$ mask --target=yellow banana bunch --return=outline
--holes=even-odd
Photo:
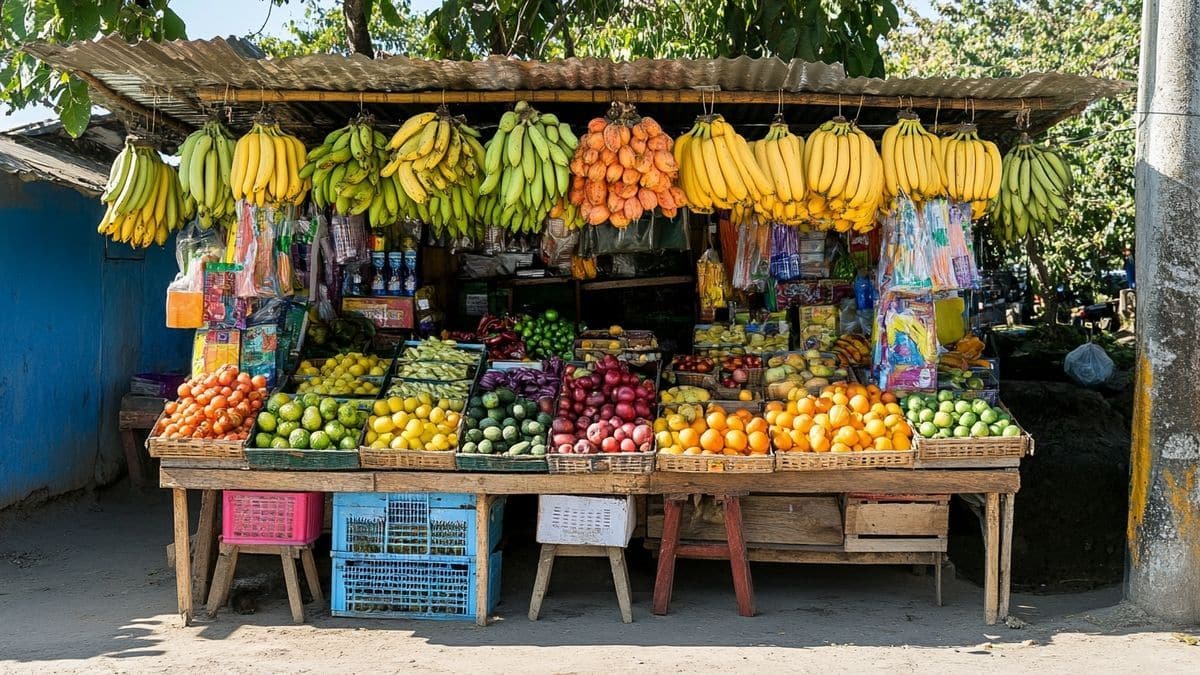
[[[298,174],[304,164],[306,152],[303,143],[296,137],[285,133],[274,123],[256,122],[248,133],[238,140],[233,153],[230,185],[235,199],[243,199],[257,206],[268,204],[301,204],[312,182]]]
[[[694,211],[705,213],[716,209],[728,209],[737,203],[748,201],[759,203],[766,197],[776,195],[775,185],[758,164],[747,142],[719,115],[698,117],[692,128],[677,139],[672,151],[680,168],[679,182],[689,206]]]
[[[468,125],[463,117],[452,117],[444,106],[435,111],[418,114],[408,119],[385,146],[392,154],[380,173],[383,178],[394,178],[412,204],[415,215],[428,224],[435,235],[467,236],[477,218],[477,201],[482,182],[484,150],[478,139],[480,133]]]
[[[220,122],[212,120],[186,138],[179,151],[180,159],[178,178],[180,189],[195,202],[200,226],[205,230],[216,224],[226,228],[236,220],[234,193],[231,184],[235,143],[232,135]]]
[[[805,142],[802,138],[791,133],[781,115],[777,115],[764,138],[749,144],[757,164],[775,187],[775,195],[764,195],[762,199],[754,203],[755,211],[769,220],[790,225],[800,225],[808,220],[807,196],[808,190],[805,178],[803,158]]]
[[[564,222],[565,227],[569,230],[574,230],[583,226],[585,221],[578,205],[565,198],[560,198],[549,211],[548,217],[553,218],[561,218]]]
[[[388,199],[385,193],[396,186],[395,180],[381,180],[380,171],[386,161],[386,137],[374,129],[374,119],[369,116],[360,116],[347,125],[328,134],[321,144],[309,151],[299,174],[302,179],[312,179],[313,202],[320,208],[333,207],[341,215],[357,215],[366,213],[369,226],[379,228],[396,221],[399,201],[394,194]]]
[[[923,128],[918,117],[912,113],[901,113],[899,121],[884,132],[880,145],[884,171],[884,192],[889,201],[904,193],[916,202],[945,195],[946,178],[941,160],[942,153],[940,139]]]
[[[591,280],[597,277],[598,271],[594,257],[581,257],[573,255],[571,259],[571,275],[573,279],[580,280]]]
[[[941,161],[945,169],[946,191],[951,200],[972,203],[972,218],[979,218],[986,210],[987,204],[999,193],[1001,177],[1001,157],[997,147],[994,143],[980,139],[975,124],[965,124],[941,140]]]
[[[129,136],[124,147],[114,161],[101,201],[109,206],[97,229],[99,233],[109,236],[115,241],[127,243],[134,247],[147,247],[152,243],[165,244],[170,232],[180,228],[189,216],[186,211],[194,209],[194,203],[182,191],[174,168],[164,163],[156,149],[149,145],[139,143]]]
[[[501,117],[496,134],[484,147],[484,177],[479,189],[480,198],[477,212],[484,225],[503,228],[515,233],[536,233],[541,231],[545,219],[554,205],[567,195],[571,187],[570,163],[579,141],[569,127],[552,114],[542,114],[522,100]]]
[[[807,209],[813,225],[818,229],[833,229],[839,232],[867,232],[874,228],[876,215],[884,192],[884,175],[883,164],[872,139],[854,124],[839,116],[813,131],[804,147],[805,178],[808,191]]]
[[[1050,232],[1067,213],[1069,195],[1074,182],[1070,167],[1058,153],[1049,147],[1035,145],[1027,134],[1022,134],[1017,144],[1003,159],[998,194],[990,204],[990,216],[1001,239],[1010,242],[1023,241],[1028,236]]]

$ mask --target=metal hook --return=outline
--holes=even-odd
[[[782,116],[782,97],[783,91],[782,87],[777,90],[777,114]]]

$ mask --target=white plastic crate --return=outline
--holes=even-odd
[[[543,495],[539,501],[536,541],[540,543],[627,547],[636,523],[636,510],[633,496],[621,497],[588,497],[553,495]]]

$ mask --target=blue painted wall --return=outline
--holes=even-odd
[[[191,332],[164,328],[165,288],[176,272],[172,245],[137,253],[122,245],[108,244],[94,229],[103,212],[97,199],[45,182],[25,183],[8,174],[0,174],[0,426],[0,509],[32,495],[51,496],[99,482],[108,483],[120,473],[124,463],[117,426],[117,412],[131,376],[140,371],[185,369],[189,355]]]

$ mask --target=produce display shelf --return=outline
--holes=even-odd
[[[373,448],[366,446],[361,446],[358,450],[361,467],[365,469],[452,471],[456,470],[455,455],[453,451],[398,450]]]
[[[456,453],[454,457],[457,470],[465,472],[503,473],[548,473],[547,456],[535,456],[531,455],[517,456],[495,455],[472,453]]]
[[[172,458],[176,459],[221,460],[232,459],[236,460],[245,459],[245,441],[238,441],[190,438],[170,439],[151,434],[146,440],[146,447],[150,457],[165,459]],[[154,430],[166,415],[164,410],[150,429]],[[253,439],[253,429],[249,437]]]
[[[644,474],[651,473],[654,469],[656,452],[619,453],[573,454],[548,453],[547,458],[550,473],[561,474],[612,473]]]
[[[251,469],[315,471],[346,470],[360,469],[358,449],[328,449],[324,450],[285,448],[245,448],[245,457]]]
[[[772,454],[748,456],[736,455],[676,455],[657,453],[655,470],[661,472],[702,473],[773,473],[775,469],[775,460]]]
[[[613,290],[659,286],[680,285],[694,283],[695,277],[688,275],[675,275],[671,276],[600,281],[582,282],[579,286],[584,290],[592,291],[599,290]]]
[[[867,451],[857,452],[776,452],[776,471],[801,471],[888,468],[912,468],[915,456],[915,451]]]
[[[1035,446],[1034,439],[1016,420],[1009,410],[999,402],[993,406],[1009,415],[1011,424],[1016,425],[1022,432],[1016,436],[997,436],[937,439],[923,437],[915,428],[910,421],[905,420],[913,430],[913,447],[919,461],[956,460],[966,462],[973,460],[988,460],[998,458],[1018,458],[1034,454]]]

